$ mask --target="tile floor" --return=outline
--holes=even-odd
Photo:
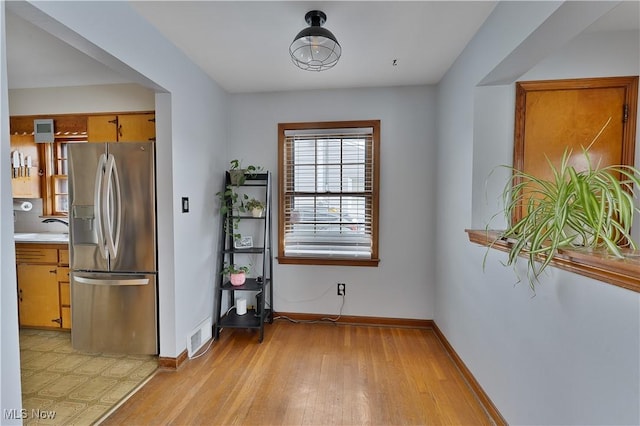
[[[76,351],[71,346],[70,333],[61,331],[28,330],[20,330],[20,345],[23,409],[24,425],[89,425],[97,421],[153,374],[157,367],[157,357],[143,355],[93,354]]]

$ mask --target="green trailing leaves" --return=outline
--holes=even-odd
[[[593,167],[587,148],[582,152],[586,159],[586,170],[579,171],[570,165],[571,150],[565,150],[559,166],[555,166],[547,159],[553,177],[547,181],[509,166],[504,166],[512,171],[512,176],[505,185],[502,195],[505,217],[509,225],[499,238],[511,242],[507,265],[515,266],[519,256],[526,259],[529,285],[534,289],[540,275],[561,248],[593,250],[605,250],[618,257],[622,256],[621,247],[637,248],[630,235],[631,226],[636,208],[634,202],[634,189],[640,188],[640,172],[633,167],[621,166]],[[522,217],[514,222],[515,212],[521,212]]]

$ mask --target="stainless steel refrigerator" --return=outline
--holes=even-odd
[[[153,143],[91,143],[69,144],[69,190],[70,208],[69,212],[71,301],[72,320],[71,335],[73,348],[90,352],[141,354],[158,354],[157,273],[155,175],[155,152]]]

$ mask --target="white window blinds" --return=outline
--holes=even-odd
[[[283,159],[284,163],[282,184],[284,223],[283,243],[285,256],[346,259],[371,259],[373,245],[374,157],[373,128],[362,128],[285,130],[284,135]]]

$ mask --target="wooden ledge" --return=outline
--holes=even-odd
[[[636,292],[640,292],[640,255],[638,251],[629,250],[623,251],[628,256],[624,258],[617,258],[605,252],[592,252],[562,249],[558,253],[550,263],[555,267],[595,279],[600,281]],[[480,230],[466,229],[470,242],[506,252],[510,250],[511,244],[508,240],[497,240],[501,231],[491,230]]]

